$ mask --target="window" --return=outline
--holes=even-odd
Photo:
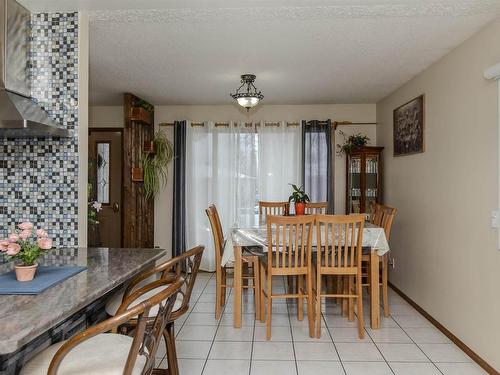
[[[107,143],[97,143],[97,201],[104,204],[109,204],[110,180],[110,144],[106,142]]]
[[[301,126],[287,127],[284,122],[277,126],[259,126],[249,127],[244,124],[229,124],[229,126],[218,126],[213,123],[205,123],[204,127],[188,125],[186,147],[186,213],[188,218],[186,236],[188,248],[200,243],[212,245],[210,227],[204,211],[210,203],[216,204],[224,230],[229,230],[236,222],[241,226],[255,226],[258,222],[258,200],[287,200],[290,193],[289,183],[300,183],[301,147]],[[202,261],[202,269],[214,270],[213,250],[207,249]]]

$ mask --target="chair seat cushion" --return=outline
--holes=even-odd
[[[122,375],[133,339],[133,338],[126,335],[106,333],[108,334],[100,334],[78,345],[71,350],[62,361],[57,372],[58,375],[80,375],[84,374],[95,375]],[[66,342],[62,341],[47,348],[38,354],[23,367],[20,373],[22,375],[46,375],[51,361],[59,348]],[[146,358],[138,355],[132,374],[141,374],[146,362]]]
[[[108,315],[115,316],[117,311],[121,304],[123,300],[123,296],[125,292],[125,289],[122,289],[113,295],[107,303],[105,309]],[[137,305],[139,303],[144,301],[165,289],[168,288],[168,285],[162,285],[162,286],[155,288],[139,297],[136,301],[132,303],[130,307]],[[174,312],[181,308],[183,300],[183,295],[180,293],[178,293],[172,312]],[[158,313],[159,305],[155,305],[157,306],[153,306],[149,313],[149,317],[154,317]]]

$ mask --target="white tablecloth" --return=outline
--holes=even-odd
[[[229,263],[234,262],[234,246],[261,246],[267,252],[267,227],[263,225],[255,228],[243,228],[233,227],[226,239],[221,264],[224,266]],[[390,249],[383,228],[375,226],[370,223],[365,223],[363,234],[362,247],[370,247],[372,251],[376,251],[379,256],[386,254]],[[315,237],[312,241],[314,247],[315,241]]]

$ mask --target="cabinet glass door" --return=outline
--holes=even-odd
[[[349,181],[348,182],[349,189],[348,196],[348,205],[350,213],[360,213],[361,207],[360,208],[361,198],[361,182],[362,162],[361,157],[354,156],[350,158],[348,176]]]
[[[377,203],[379,194],[379,180],[378,182],[379,175],[378,171],[379,161],[379,155],[366,155],[365,164],[365,212],[370,215],[374,213],[375,205]]]

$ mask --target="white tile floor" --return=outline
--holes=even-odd
[[[277,300],[273,304],[272,329],[272,341],[265,341],[265,325],[254,319],[253,295],[245,293],[243,303],[242,329],[232,328],[233,301],[229,292],[227,305],[219,322],[214,319],[215,287],[215,275],[200,272],[191,299],[191,310],[176,323],[178,356],[181,375],[326,375],[359,375],[363,374],[376,375],[466,375],[487,374],[482,369],[415,310],[394,292],[390,292],[391,317],[382,319],[381,329],[372,331],[369,327],[368,304],[366,299],[364,311],[366,326],[365,339],[359,340],[357,333],[356,322],[350,322],[341,315],[337,306],[329,303],[325,309],[321,339],[311,339],[308,334],[307,315],[301,323],[296,317],[296,304]],[[166,367],[163,347],[158,355],[159,367]],[[275,279],[273,291],[284,288],[283,280]]]

